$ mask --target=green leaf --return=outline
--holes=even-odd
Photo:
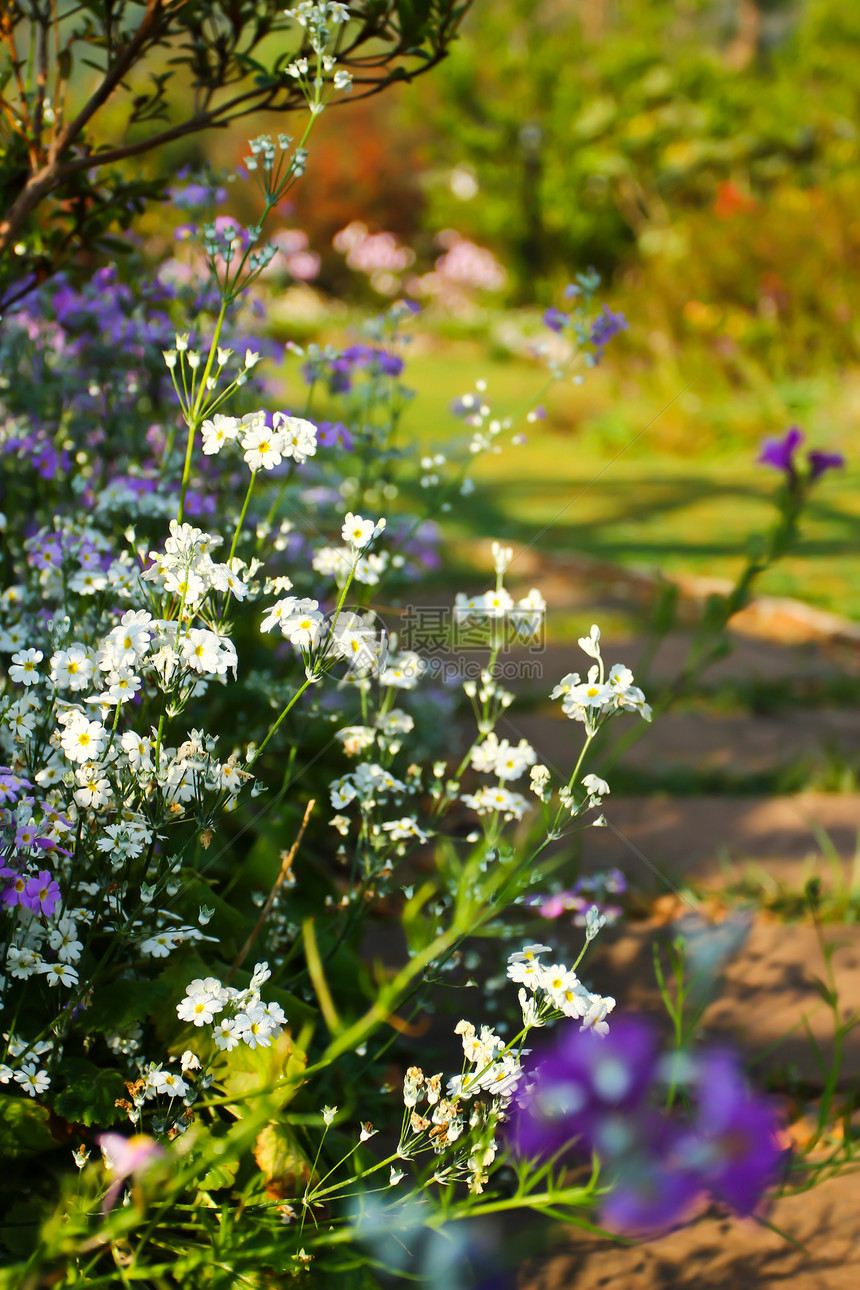
[[[84,1015],[87,1032],[106,1031],[121,1033],[139,1023],[144,1022],[149,1015],[160,1010],[169,993],[169,987],[161,980],[143,982],[139,980],[122,979],[96,989],[94,1002]]]
[[[262,1047],[252,1050],[243,1044],[224,1057],[228,1073],[223,1081],[226,1096],[236,1099],[229,1109],[238,1119],[243,1117],[243,1102],[260,1097],[269,1099],[274,1107],[283,1108],[294,1097],[300,1086],[299,1080],[281,1087],[273,1087],[288,1078],[300,1076],[306,1064],[306,1055],[295,1047],[289,1032],[284,1032],[268,1047]]]
[[[70,1082],[53,1103],[57,1112],[68,1120],[88,1126],[113,1124],[124,1116],[124,1111],[115,1105],[116,1100],[126,1096],[126,1089],[121,1075],[117,1071],[100,1069],[85,1058],[71,1058],[64,1063],[64,1070]]]
[[[27,1097],[18,1097],[3,1094],[0,1098],[0,1157],[8,1160],[33,1155],[57,1146],[49,1127],[50,1113],[47,1108]]]
[[[265,1178],[266,1191],[272,1199],[284,1199],[298,1195],[310,1177],[311,1170],[309,1161],[290,1127],[280,1122],[271,1122],[258,1135],[254,1149],[254,1157]]]

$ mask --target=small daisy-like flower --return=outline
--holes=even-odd
[[[170,1071],[159,1071],[154,1073],[153,1080],[154,1086],[157,1093],[166,1093],[170,1098],[183,1097],[187,1094],[189,1086],[177,1073]]]
[[[46,978],[49,987],[54,987],[61,984],[68,987],[77,985],[79,980],[77,971],[68,964],[61,962],[53,964],[42,964],[42,972]]]
[[[68,760],[78,763],[88,762],[99,756],[107,740],[108,735],[104,726],[99,721],[91,721],[81,714],[76,714],[66,726],[60,740],[61,746]]]
[[[236,439],[240,424],[237,418],[216,414],[215,416],[204,421],[201,429],[204,455],[216,455],[225,444]]]
[[[365,519],[359,515],[348,512],[342,528],[342,539],[354,550],[360,550],[369,545],[371,541],[383,531],[386,523],[385,519],[381,519],[375,523],[371,520]]]
[[[12,681],[23,684],[28,687],[42,680],[37,666],[43,659],[42,651],[30,648],[13,654],[11,664],[9,668],[9,676]]]
[[[30,1096],[34,1098],[47,1090],[51,1082],[49,1076],[32,1063],[27,1063],[14,1074],[14,1078]]]
[[[235,1021],[229,1018],[222,1018],[216,1025],[213,1032],[214,1041],[217,1048],[224,1051],[231,1051],[238,1046],[240,1040]]]
[[[242,447],[244,451],[244,459],[252,471],[269,470],[280,464],[282,460],[281,441],[278,433],[264,425],[258,425],[252,427],[242,439]]]

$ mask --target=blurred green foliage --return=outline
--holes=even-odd
[[[421,104],[422,117],[431,119],[436,161],[443,167],[471,167],[479,188],[469,201],[457,197],[457,184],[437,183],[429,189],[432,224],[453,223],[464,232],[505,247],[522,289],[536,277],[560,277],[570,265],[593,263],[603,271],[614,269],[635,250],[642,256],[685,257],[684,216],[709,212],[715,225],[770,201],[787,185],[793,188],[826,187],[839,176],[853,188],[858,156],[856,125],[860,84],[860,8],[833,0],[686,0],[620,0],[564,5],[551,0],[499,0],[475,8],[460,43]]]

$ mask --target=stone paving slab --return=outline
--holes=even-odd
[[[583,868],[590,870],[617,865],[640,887],[655,889],[665,878],[672,882],[687,875],[715,883],[724,877],[723,861],[735,862],[734,877],[739,876],[745,861],[755,861],[780,881],[802,883],[805,861],[822,854],[817,830],[823,829],[841,860],[847,881],[857,852],[860,827],[860,794],[809,793],[776,797],[725,795],[709,797],[609,797],[604,806],[610,828],[586,830],[582,836]],[[829,877],[828,865],[822,863],[819,870],[826,881]]]
[[[580,1234],[567,1236],[555,1228],[556,1252],[524,1268],[519,1283],[526,1290],[709,1290],[855,1290],[860,1283],[860,1173],[832,1179],[809,1192],[777,1201],[767,1217],[806,1248],[800,1249],[753,1219],[730,1219],[710,1212],[691,1225],[645,1245],[626,1247]]]
[[[709,966],[699,977],[713,999],[703,1014],[701,1036],[742,1046],[759,1078],[766,1073],[794,1076],[822,1088],[825,1078],[808,1034],[812,1035],[829,1070],[833,1049],[835,1018],[821,997],[815,978],[825,978],[824,955],[814,926],[756,920],[749,926],[737,917],[731,922],[713,925],[697,932],[698,949]],[[682,931],[691,932],[689,911],[685,923],[631,923],[616,932],[603,932],[587,959],[583,974],[594,988],[617,998],[617,1012],[645,1012],[661,1022],[667,1016],[656,985],[653,957],[655,946]],[[841,1022],[860,1013],[860,927],[827,925],[821,930],[825,941],[837,947],[832,957]],[[850,1031],[845,1042],[840,1087],[860,1076],[860,1027]]]

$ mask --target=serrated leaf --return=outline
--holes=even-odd
[[[124,1117],[124,1111],[115,1105],[116,1100],[126,1097],[126,1090],[121,1074],[114,1070],[100,1069],[86,1059],[76,1058],[66,1061],[65,1069],[69,1082],[66,1088],[59,1094],[54,1103],[55,1110],[67,1120],[89,1126],[103,1126],[112,1124]]]

